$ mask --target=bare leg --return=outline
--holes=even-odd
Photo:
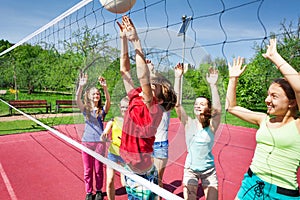
[[[158,185],[161,187],[163,187],[163,181],[162,183],[163,176],[165,169],[168,159],[167,158],[165,159],[154,158],[154,164],[158,171]],[[158,200],[160,200],[163,198],[159,197],[158,196]]]
[[[106,185],[107,199],[110,200],[114,200],[115,198],[115,193],[114,180],[114,176],[115,172],[113,168],[107,167],[107,178]]]
[[[187,200],[196,200],[197,198],[197,194],[198,186],[194,185],[185,185],[183,189],[184,199]]]
[[[121,173],[120,174],[121,185],[124,187],[125,187],[125,176]]]
[[[207,200],[218,200],[218,189],[214,187],[206,187],[204,188],[203,188],[206,199]]]

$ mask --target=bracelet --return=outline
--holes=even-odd
[[[279,69],[284,65],[288,63],[286,62],[285,62],[281,64],[276,68]]]

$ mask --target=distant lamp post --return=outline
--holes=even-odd
[[[185,64],[185,38],[186,32],[188,28],[189,24],[192,19],[192,17],[188,17],[188,19],[186,15],[183,15],[182,18],[182,24],[178,33],[177,36],[182,36],[183,34],[183,46],[182,59],[183,59],[182,61],[184,69],[183,69],[185,74],[186,73],[188,69],[188,64]],[[180,101],[183,101],[182,100],[183,81],[183,75],[181,78],[181,86],[180,97],[181,95]],[[180,103],[181,104],[183,102],[181,102]]]
[[[189,24],[192,19],[192,17],[188,17],[185,15],[183,15],[182,18],[182,24],[178,33],[177,36],[183,36],[183,45],[182,60],[183,58],[182,62],[184,67],[184,72],[188,71],[187,70],[188,65],[185,65],[185,42],[186,44],[185,40],[186,32],[188,28]]]

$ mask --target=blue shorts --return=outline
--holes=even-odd
[[[157,195],[153,192],[147,188],[143,186],[126,176],[125,177],[125,186],[128,197],[128,200],[153,200],[157,199]],[[158,174],[157,170],[154,165],[148,172],[142,175],[136,174],[147,180],[155,184],[158,184]],[[129,168],[125,166],[125,168],[126,168],[128,169]]]
[[[107,158],[112,161],[119,164],[124,164],[125,163],[123,159],[122,160],[121,156],[116,155],[109,152],[108,153]]]
[[[167,159],[168,157],[168,140],[166,141],[158,142],[154,142],[153,149],[152,157],[153,156],[155,158],[163,159]]]
[[[237,196],[240,200],[248,200],[252,199],[259,200],[273,200],[277,199],[288,200],[300,200],[299,191],[300,190],[293,190],[282,188],[264,181],[262,180],[252,172],[250,168],[249,169],[247,173],[245,173],[243,181],[238,193]]]

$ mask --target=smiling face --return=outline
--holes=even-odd
[[[98,103],[101,97],[100,91],[96,88],[91,88],[89,92],[89,96],[90,100],[94,102],[95,105]]]
[[[288,98],[285,92],[281,86],[277,83],[272,83],[269,88],[268,90],[268,94],[265,100],[265,102],[267,106],[267,113],[272,115],[281,116],[285,116],[289,109],[291,105],[290,102],[291,102]]]
[[[209,109],[209,103],[207,99],[203,97],[199,97],[195,100],[194,107],[194,114],[197,115],[205,114]]]
[[[129,105],[129,101],[128,98],[123,98],[120,103],[120,108],[121,114],[124,118],[125,113],[127,110]]]

